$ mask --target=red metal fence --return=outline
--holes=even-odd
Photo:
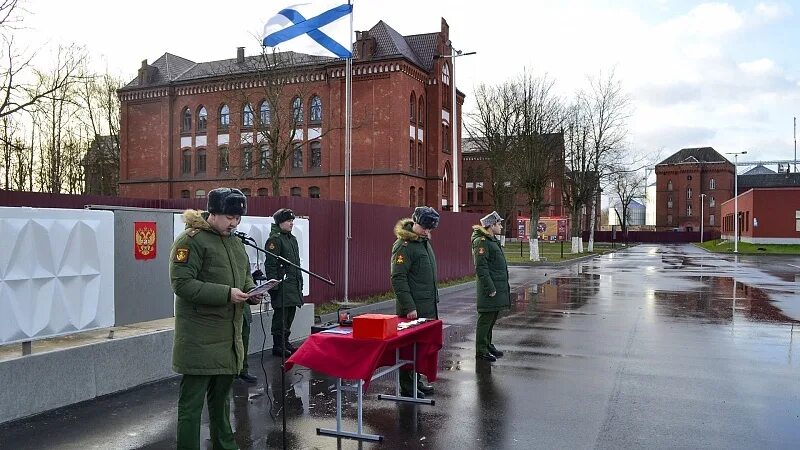
[[[700,231],[695,232],[651,231],[628,231],[627,242],[650,243],[685,243],[700,242]],[[626,238],[620,230],[615,232],[607,231],[595,231],[594,238],[596,242],[625,242]],[[719,231],[703,231],[704,241],[719,239],[720,235]],[[589,235],[588,231],[583,233],[584,242],[588,241]]]
[[[329,278],[337,284],[333,287],[312,278],[310,302],[319,303],[344,298],[344,204],[340,201],[294,197],[250,197],[248,201],[248,215],[271,216],[276,209],[286,207],[293,209],[296,214],[309,217],[311,239],[309,252],[312,271]],[[349,298],[354,298],[390,291],[390,251],[394,241],[393,228],[399,219],[410,216],[414,209],[366,204],[352,204],[352,236],[349,247],[350,272],[349,283]],[[482,214],[442,212],[440,226],[434,231],[432,241],[436,253],[438,277],[442,281],[474,274],[470,244],[471,226],[478,223]],[[141,199],[18,192],[0,190],[0,206],[17,206],[82,209],[87,205],[104,205],[179,210],[191,208],[205,209],[206,199]]]

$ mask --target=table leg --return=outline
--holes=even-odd
[[[377,442],[381,442],[384,436],[363,433],[363,380],[358,380],[358,383],[355,385],[358,390],[358,403],[357,432],[350,432],[342,430],[342,393],[343,387],[341,378],[337,378],[336,429],[327,429],[317,428],[317,434],[327,436],[348,438],[358,440],[363,440]],[[348,389],[352,389],[351,385]]]

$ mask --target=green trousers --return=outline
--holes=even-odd
[[[234,375],[184,375],[181,381],[178,406],[177,449],[182,450],[197,450],[201,448],[200,436],[201,418],[204,400],[208,403],[210,435],[214,450],[237,450],[238,446],[235,441],[230,422],[230,409],[231,391]]]
[[[291,326],[295,317],[298,306],[290,306],[288,307],[282,307],[274,308],[271,327],[271,335],[281,335],[282,329],[287,337],[290,335]],[[283,328],[284,318],[285,314],[285,329]]]
[[[240,373],[248,373],[248,352],[250,332],[251,326],[250,322],[252,321],[251,314],[249,314],[249,311],[244,311],[244,318],[242,326],[242,336],[244,355],[243,361],[243,365],[242,369]],[[245,308],[249,308],[248,304]]]
[[[489,353],[489,346],[492,345],[492,331],[499,314],[498,310],[490,312],[479,312],[476,329],[476,355],[484,355]]]

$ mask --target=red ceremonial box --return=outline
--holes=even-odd
[[[397,330],[398,316],[394,315],[374,314],[363,314],[353,318],[353,339],[386,339],[397,335]]]

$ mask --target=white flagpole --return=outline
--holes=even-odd
[[[351,164],[352,160],[351,156],[352,148],[352,56],[346,59],[345,112],[345,124],[344,189],[345,231],[344,242],[344,303],[349,303],[349,241],[352,237],[351,232]],[[351,10],[350,19],[350,48],[351,52],[353,48],[353,13]],[[348,4],[352,3],[348,0]]]

